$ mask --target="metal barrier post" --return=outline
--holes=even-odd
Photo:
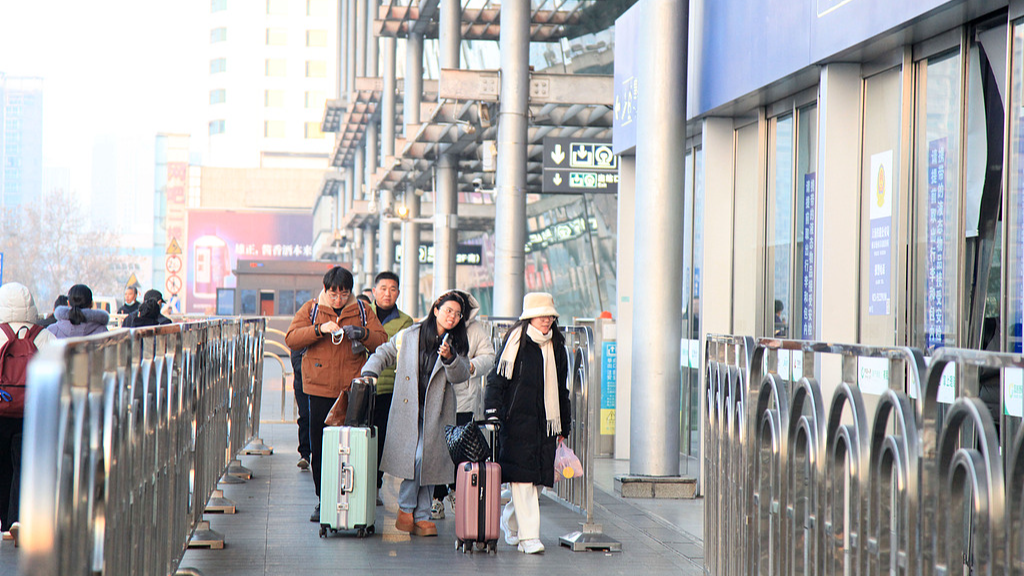
[[[259,431],[248,418],[259,413],[258,386],[232,388],[232,378],[243,372],[251,379],[261,364],[264,319],[207,321],[117,331],[85,338],[62,340],[42,348],[30,366],[25,421],[22,505],[22,573],[43,576],[76,573],[152,575],[175,573],[192,536],[201,536],[203,512],[230,455]],[[238,347],[241,340],[248,340],[248,347]]]

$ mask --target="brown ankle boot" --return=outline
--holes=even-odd
[[[437,536],[437,532],[436,525],[432,522],[424,520],[415,523],[412,533],[418,536]]]
[[[414,532],[415,527],[412,513],[409,513],[399,510],[397,519],[395,524],[395,528],[400,531],[410,533]]]

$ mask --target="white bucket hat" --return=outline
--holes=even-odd
[[[554,306],[553,296],[549,293],[539,292],[525,294],[523,302],[523,311],[519,319],[524,320],[546,316],[560,316]]]

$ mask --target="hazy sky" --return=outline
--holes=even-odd
[[[90,179],[92,146],[98,137],[113,137],[120,147],[130,149],[152,144],[156,132],[197,132],[203,129],[202,112],[205,105],[205,44],[209,42],[208,23],[209,0],[154,1],[102,0],[95,2],[63,0],[0,0],[0,71],[10,76],[36,76],[44,78],[44,165],[70,167],[73,190],[84,193]]]

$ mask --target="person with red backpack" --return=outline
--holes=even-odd
[[[40,319],[29,288],[21,284],[12,282],[0,286],[0,528],[4,533],[4,539],[13,539],[17,547],[18,541],[22,435],[28,362],[40,347],[56,338],[53,334],[35,323]]]

